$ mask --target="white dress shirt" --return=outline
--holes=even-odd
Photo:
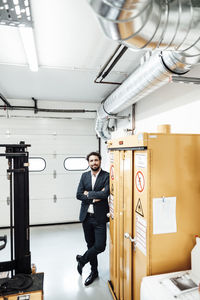
[[[92,191],[94,188],[97,177],[99,174],[101,170],[102,169],[100,169],[97,174],[93,174],[92,170],[91,172],[92,186]],[[94,208],[92,204],[90,204],[88,208],[88,213],[94,213]],[[93,201],[94,203],[94,198]]]

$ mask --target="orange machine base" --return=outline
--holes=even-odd
[[[18,293],[14,292],[14,293],[1,294],[0,296],[0,300],[43,300],[43,283],[44,273],[35,273],[37,274],[32,274],[31,276],[33,280],[33,283],[31,287],[25,290]],[[0,284],[4,282],[2,281],[5,281],[5,279],[0,279]]]

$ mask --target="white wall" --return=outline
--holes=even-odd
[[[171,133],[191,133],[200,134],[200,86],[192,84],[170,83],[137,102],[135,106],[135,134],[142,132],[157,132],[157,126],[163,124],[171,124]],[[112,138],[116,138],[127,134],[126,129],[128,128],[132,128],[132,119],[130,115],[130,118],[117,121],[117,130],[112,134]],[[128,115],[132,113],[132,108],[130,107],[118,115]]]
[[[171,133],[189,133],[200,134],[200,86],[190,84],[174,83],[170,83],[137,102],[135,108],[135,133],[144,132],[157,132],[157,126],[163,124],[171,124]],[[123,129],[132,128],[132,119],[131,117],[127,119],[117,121],[117,130],[112,134],[112,138],[115,138],[127,135],[127,132]],[[109,170],[109,156],[105,142],[102,141],[102,153],[104,157],[104,168]],[[130,107],[118,115],[128,115],[132,113],[132,108]]]
[[[171,124],[171,133],[196,133],[200,134],[200,86],[196,85],[181,84],[173,83],[174,84],[169,84],[157,91],[151,94],[147,97],[139,101],[136,105],[136,133],[141,132],[157,132],[157,126],[161,124]]]
[[[107,143],[103,140],[101,138],[101,151],[102,161],[102,165],[101,163],[102,169],[103,169],[108,172],[109,172],[110,166],[109,158],[109,154],[107,148]]]

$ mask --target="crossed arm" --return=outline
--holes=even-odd
[[[103,199],[93,199],[93,203],[101,201]],[[84,191],[84,195],[86,195],[88,197],[89,192],[88,191]],[[102,191],[105,191],[105,188],[103,188]]]
[[[109,188],[109,176],[106,178],[105,185],[101,191],[86,191],[83,183],[83,179],[81,178],[78,188],[76,196],[78,200],[84,201],[85,204],[90,204],[101,201],[102,200],[107,200],[108,197],[110,193]]]

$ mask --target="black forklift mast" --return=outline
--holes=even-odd
[[[7,271],[11,271],[13,277],[13,271],[15,275],[20,273],[27,274],[31,274],[31,260],[30,245],[29,222],[29,182],[28,159],[29,155],[27,149],[30,145],[21,142],[18,144],[0,144],[0,148],[5,147],[5,153],[0,153],[0,156],[4,156],[8,161],[8,165],[7,174],[10,181],[10,228],[11,250],[11,261],[0,262],[0,272]]]

